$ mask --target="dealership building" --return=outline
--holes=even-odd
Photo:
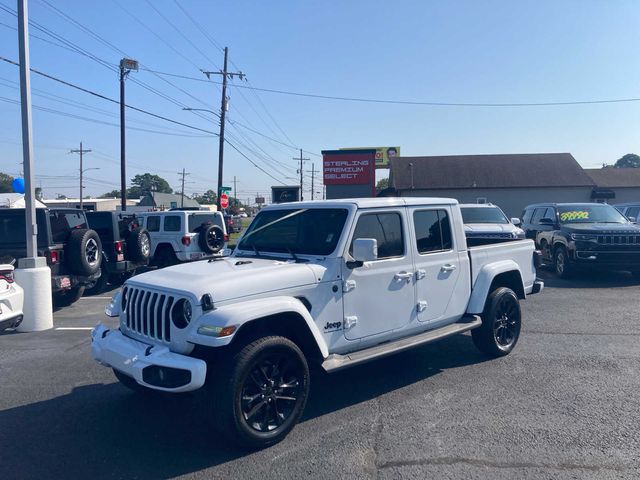
[[[540,202],[605,202],[613,204],[640,200],[640,169],[626,168],[583,169],[570,153],[547,153],[539,154],[464,155],[446,156],[399,157],[391,159],[389,184],[393,194],[400,196],[423,196],[455,198],[462,203],[492,203],[501,207],[509,217],[518,217],[527,205]]]

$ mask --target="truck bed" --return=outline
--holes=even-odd
[[[506,262],[513,261],[519,266],[526,292],[529,292],[533,286],[536,276],[533,255],[535,248],[533,240],[525,239],[479,246],[468,247],[471,269],[471,285],[475,287],[480,273],[483,267],[489,263],[494,264],[501,262]]]

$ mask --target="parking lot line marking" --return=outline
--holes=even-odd
[[[110,299],[113,297],[107,296],[91,296],[87,297],[81,297],[80,300],[84,300],[101,299]]]
[[[55,330],[67,331],[80,330],[91,330],[95,327],[56,327]]]

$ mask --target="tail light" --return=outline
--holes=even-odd
[[[229,241],[229,236],[230,235],[226,234],[224,236],[224,241],[227,242]]]
[[[123,246],[121,241],[116,241],[114,244],[115,249],[116,253],[120,254],[123,253]]]
[[[185,235],[185,236],[182,237],[182,244],[186,246],[189,246],[191,243],[191,237]]]
[[[59,260],[59,252],[54,250],[55,251],[52,251],[48,252],[49,263],[52,264],[57,264]]]
[[[1,270],[0,273],[0,280],[4,280],[8,283],[13,283],[14,281],[14,274],[13,270]]]

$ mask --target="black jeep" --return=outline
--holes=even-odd
[[[148,265],[150,256],[151,246],[150,236],[146,229],[140,227],[138,219],[133,215],[106,211],[104,212],[87,212],[86,214],[90,228],[97,232],[102,242],[102,260],[100,277],[87,286],[85,293],[91,295],[101,293],[106,287],[108,283],[117,284],[135,274],[137,270]]]
[[[69,305],[81,297],[87,285],[99,278],[102,259],[102,248],[100,238],[94,230],[89,229],[84,211],[77,209],[56,209],[38,208],[36,212],[37,236],[37,248],[38,256],[45,256],[50,269],[54,304],[59,307]],[[2,208],[0,212],[0,263],[9,263],[27,256],[26,246],[25,208]]]
[[[561,277],[569,276],[577,267],[602,268],[629,271],[640,279],[640,227],[633,224],[611,205],[594,203],[550,203],[531,205],[526,207],[523,213],[522,224],[526,237],[534,240],[546,259],[553,263],[557,275]]]

